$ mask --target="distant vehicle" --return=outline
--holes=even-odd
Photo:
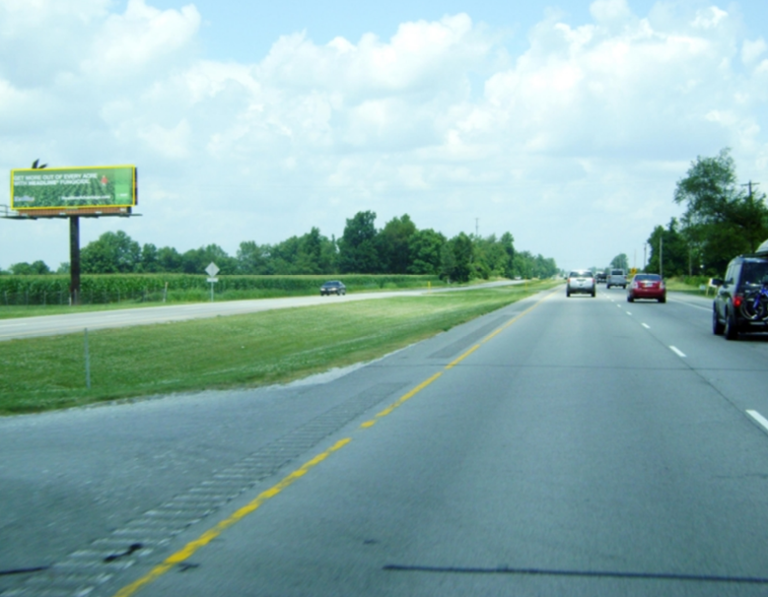
[[[635,299],[654,299],[661,303],[666,303],[666,290],[664,282],[660,275],[656,274],[643,274],[637,273],[629,286],[627,297],[627,302],[634,302]]]
[[[724,279],[713,279],[712,283],[718,287],[713,304],[713,334],[724,335],[729,340],[738,340],[739,333],[768,331],[768,308],[766,304],[768,291],[768,254],[761,253],[753,255],[742,255],[735,258],[729,263]]]
[[[627,284],[627,280],[625,272],[623,269],[611,269],[607,277],[606,286],[608,289],[612,286],[620,286],[626,290]]]
[[[321,286],[320,291],[321,296],[335,294],[338,296],[346,295],[346,286],[340,281],[328,281]]]
[[[596,282],[599,283],[606,283],[607,281],[607,274],[604,272],[598,272],[596,275]]]
[[[591,294],[592,298],[596,296],[596,283],[593,274],[590,270],[575,270],[570,272],[567,279],[566,294],[567,298],[572,294],[576,293]]]

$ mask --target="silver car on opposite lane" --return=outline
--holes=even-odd
[[[567,297],[575,293],[589,294],[594,298],[596,295],[596,281],[592,271],[588,270],[575,270],[570,272],[567,279],[566,294]]]

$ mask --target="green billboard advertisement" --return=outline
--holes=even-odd
[[[46,209],[112,208],[129,207],[135,206],[137,198],[136,171],[135,166],[100,166],[94,167],[55,168],[39,169],[16,169],[11,171],[11,209],[19,211]]]

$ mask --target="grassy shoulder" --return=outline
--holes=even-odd
[[[666,280],[665,283],[668,290],[678,292],[683,292],[700,296],[704,296],[707,291],[702,289],[702,285],[706,289],[710,278],[699,276],[690,277],[686,276],[684,277],[672,277]],[[709,287],[708,292],[710,296],[713,294],[713,289]]]
[[[89,332],[91,390],[85,387],[84,338],[81,334],[0,342],[0,414],[44,411],[122,398],[231,387],[248,387],[287,382],[330,369],[374,359],[555,285],[548,281],[524,285],[335,304],[158,325]]]

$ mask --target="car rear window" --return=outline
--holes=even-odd
[[[615,269],[611,271],[611,275],[624,275],[624,271],[620,269]]]
[[[569,278],[580,277],[593,277],[591,271],[573,271],[569,274]]]
[[[764,277],[768,275],[768,261],[757,260],[753,261],[745,261],[742,268],[741,282],[744,284],[758,285],[762,283]]]
[[[661,279],[660,275],[654,274],[636,274],[634,277],[635,280],[640,281],[657,281],[661,280]]]

